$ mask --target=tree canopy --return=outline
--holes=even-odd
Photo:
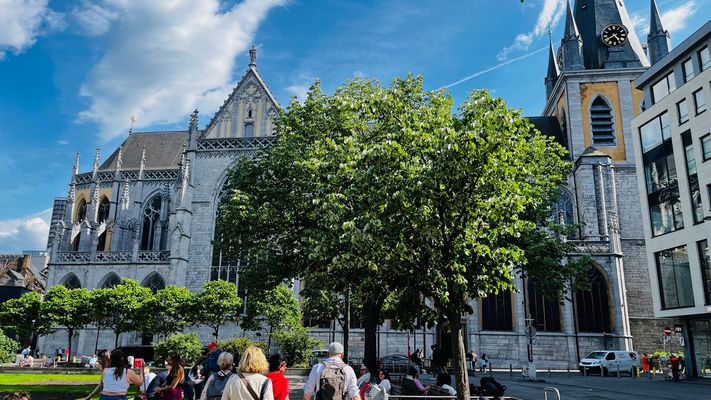
[[[220,280],[207,282],[201,291],[194,293],[194,298],[192,311],[194,314],[194,320],[198,323],[210,327],[216,340],[219,338],[219,331],[220,327],[229,322],[235,322],[239,320],[242,313],[242,301],[238,295],[236,286],[232,283]]]

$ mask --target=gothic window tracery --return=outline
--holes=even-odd
[[[162,195],[156,195],[148,201],[148,203],[144,209],[143,216],[141,250],[161,250],[165,249],[166,236],[165,231],[167,225],[164,220],[164,200]]]
[[[105,197],[102,197],[101,201],[98,207],[97,220],[100,223],[107,221],[109,219],[110,207],[110,202],[108,198],[104,196]]]
[[[615,134],[613,116],[611,107],[608,103],[602,96],[597,96],[590,107],[591,128],[593,144],[600,145],[615,145]]]
[[[148,288],[154,293],[157,291],[165,288],[165,283],[163,279],[159,273],[153,272],[146,277],[141,285],[144,287]]]
[[[557,299],[546,296],[537,288],[535,279],[529,278],[527,284],[528,310],[533,320],[532,324],[537,331],[552,332],[561,331],[560,314],[560,306]]]
[[[80,223],[86,220],[87,210],[87,204],[86,199],[82,198],[79,203],[77,208],[77,212],[76,223]]]
[[[511,293],[508,289],[495,294],[490,294],[481,300],[482,308],[482,326],[483,330],[498,331],[509,331],[513,330],[513,325],[512,304]]]
[[[588,277],[590,284],[589,290],[579,291],[575,292],[575,302],[578,331],[583,332],[603,333],[611,331],[609,296],[609,290],[607,282],[601,271],[594,266],[591,266]]]
[[[68,273],[60,282],[60,284],[64,286],[68,289],[74,289],[81,288],[81,284],[77,276],[73,273]]]
[[[121,278],[116,274],[117,273],[111,272],[105,276],[100,283],[98,287],[103,289],[108,288],[112,288],[120,284],[121,282]]]

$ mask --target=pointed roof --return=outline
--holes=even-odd
[[[549,57],[548,64],[547,79],[553,80],[557,78],[559,74],[560,69],[557,63],[552,41],[552,36],[549,40]]]
[[[656,2],[655,0],[651,0],[651,10],[649,30],[649,35],[652,36],[655,34],[661,34],[659,33],[665,34],[666,32],[663,27],[661,19]]]
[[[566,0],[566,16],[564,34],[563,40],[578,39],[580,35],[571,5],[570,0]]]
[[[122,170],[137,170],[140,168],[142,155],[144,148],[146,155],[146,169],[178,169],[180,158],[186,144],[187,136],[187,132],[183,131],[174,131],[172,132],[133,132],[121,145],[99,168],[100,171],[115,171],[118,161],[119,152],[122,152]]]

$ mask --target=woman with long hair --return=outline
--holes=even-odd
[[[272,385],[270,379],[263,375],[269,368],[264,352],[259,348],[254,346],[249,346],[245,351],[241,358],[236,376],[232,376],[225,386],[222,397],[223,400],[274,400]]]
[[[110,356],[110,363],[108,368],[104,368],[102,372],[102,381],[103,389],[101,393],[100,400],[128,400],[127,395],[129,386],[132,384],[140,387],[143,383],[143,378],[130,369],[125,354],[120,350],[114,350]]]
[[[163,400],[181,400],[183,397],[183,391],[180,385],[182,385],[185,379],[185,375],[180,356],[176,353],[171,353],[166,359],[167,366],[170,370],[166,378],[166,384],[156,390],[156,393],[162,395]]]
[[[110,366],[110,353],[108,349],[101,349],[97,354],[97,361],[95,365],[100,371],[102,371]],[[89,400],[95,396],[95,395],[100,393],[103,389],[103,378],[92,392],[83,399],[85,400]]]

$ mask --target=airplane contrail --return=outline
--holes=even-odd
[[[515,62],[525,59],[548,49],[548,46],[546,46],[526,54],[506,61],[496,65],[475,73],[450,84],[444,86],[441,88],[450,88],[492,71],[496,70],[502,67]]]

